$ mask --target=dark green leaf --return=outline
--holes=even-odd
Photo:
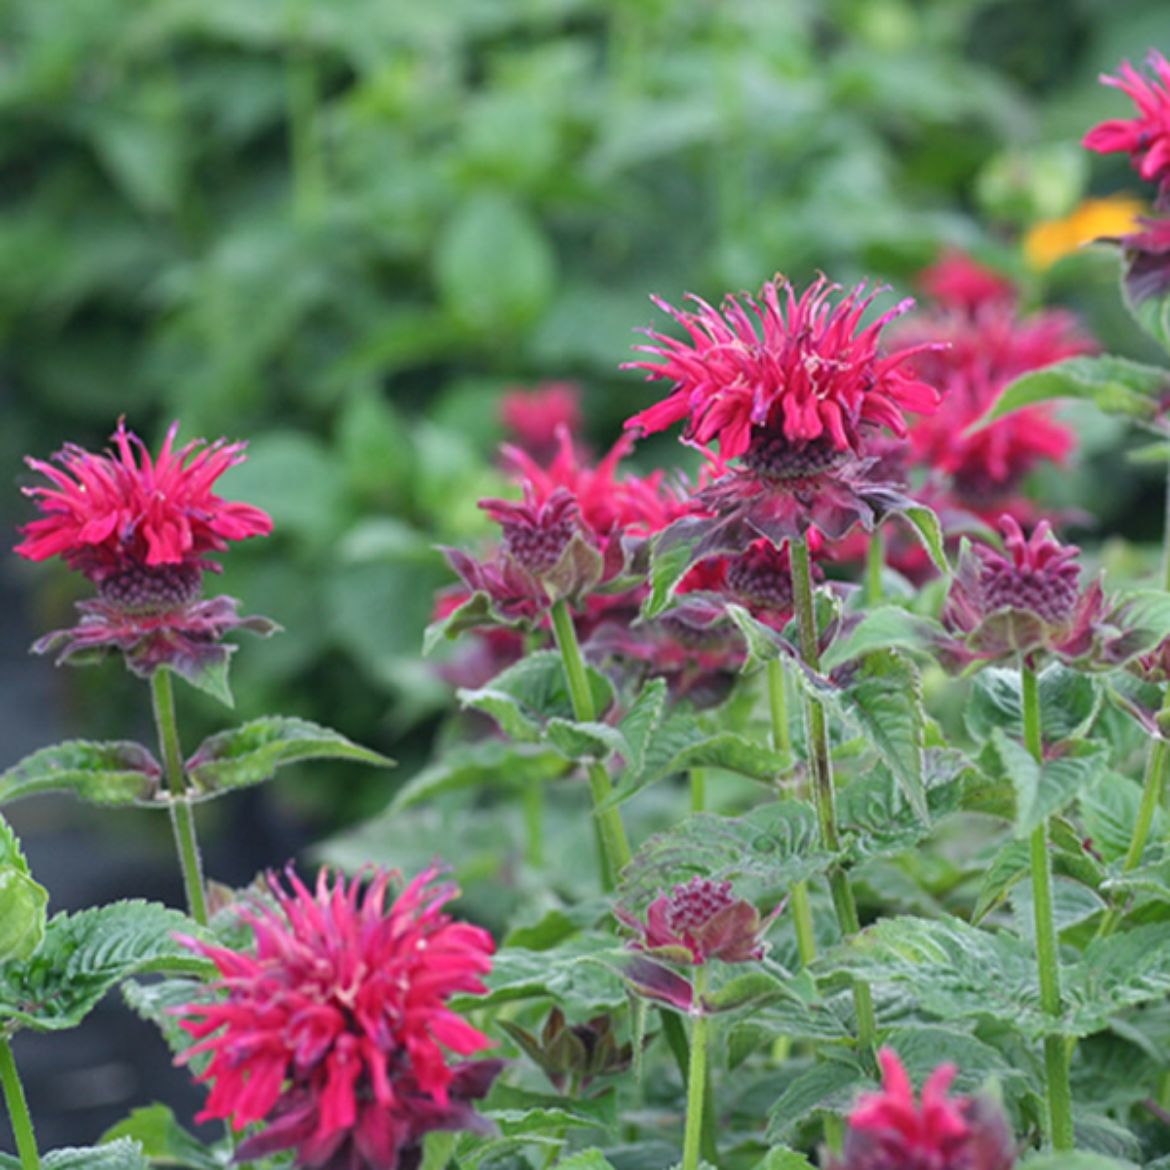
[[[1041,712],[1041,723],[1045,739],[1050,742],[1083,736],[1096,716],[1102,700],[1101,690],[1092,676],[1053,662],[1038,674],[1037,680]],[[969,700],[964,709],[964,717],[968,730],[978,740],[990,739],[996,727],[1018,738],[1023,737],[1020,675],[1017,669],[992,667],[981,670],[974,680]]]
[[[798,1076],[788,1085],[770,1112],[767,1133],[768,1142],[782,1141],[790,1135],[796,1126],[816,1114],[844,1112],[854,1101],[860,1088],[872,1085],[859,1067],[843,1060],[833,1059],[816,1065]]]
[[[0,803],[47,791],[69,791],[87,802],[104,805],[119,805],[149,802],[157,790],[162,768],[148,749],[132,741],[95,742],[75,740],[60,743],[33,753],[0,775]]]
[[[390,807],[394,809],[404,809],[421,803],[443,793],[468,788],[512,787],[553,779],[564,774],[568,765],[563,755],[559,752],[528,744],[513,744],[496,738],[471,745],[461,745],[412,776],[398,792]]]
[[[942,628],[932,620],[896,606],[882,606],[865,612],[860,619],[832,642],[822,656],[821,665],[823,670],[832,671],[842,664],[878,651],[894,649],[923,650],[929,649],[935,636],[942,633]]]
[[[94,1147],[58,1149],[45,1154],[42,1159],[43,1170],[150,1170],[150,1164],[137,1143],[128,1139],[119,1139],[111,1143]],[[0,1169],[5,1170],[21,1170],[21,1163],[15,1158],[0,1154]]]
[[[649,576],[650,590],[642,606],[642,616],[646,618],[656,617],[669,607],[676,586],[686,573],[694,559],[694,550],[700,540],[700,534],[687,531],[691,523],[684,520],[653,540],[650,551],[651,563]]]
[[[106,1132],[101,1139],[104,1144],[123,1138],[140,1144],[143,1152],[152,1163],[183,1168],[187,1170],[221,1170],[229,1153],[222,1157],[212,1152],[181,1126],[168,1106],[160,1104],[134,1109],[128,1118]]]
[[[328,759],[353,761],[378,766],[390,766],[393,762],[380,754],[355,744],[337,732],[302,719],[269,715],[211,736],[202,743],[187,762],[186,769],[203,797],[210,797],[227,790],[255,785],[270,779],[280,767],[305,761]]]
[[[133,975],[149,973],[206,973],[210,965],[176,940],[175,934],[196,934],[200,928],[182,914],[150,902],[135,899],[73,914],[59,914],[49,921],[41,947],[28,962],[10,962],[0,966],[0,1017],[18,1026],[43,1031],[58,1031],[76,1026],[114,986]]]

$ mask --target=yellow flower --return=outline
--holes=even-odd
[[[1097,238],[1123,235],[1138,227],[1137,218],[1147,210],[1142,201],[1130,196],[1120,195],[1106,198],[1085,200],[1065,217],[1037,222],[1024,236],[1023,247],[1028,265],[1035,270],[1044,270]]]

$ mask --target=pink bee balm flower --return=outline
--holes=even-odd
[[[195,440],[174,451],[178,422],[171,425],[156,460],[120,420],[113,437],[115,451],[96,455],[70,443],[55,457],[59,466],[29,457],[26,463],[49,480],[51,486],[36,486],[25,489],[45,515],[23,527],[24,539],[14,551],[35,562],[58,556],[100,586],[129,572],[140,582],[143,570],[176,570],[164,575],[167,580],[217,567],[205,554],[226,549],[229,542],[271,532],[271,517],[251,505],[225,501],[211,491],[215,482],[227,469],[243,461],[245,444]]]
[[[1127,61],[1121,65],[1120,76],[1100,75],[1101,83],[1123,90],[1137,107],[1138,116],[1130,119],[1111,119],[1096,126],[1084,136],[1083,144],[1087,149],[1102,153],[1125,152],[1143,180],[1160,184],[1164,191],[1170,183],[1170,64],[1160,52],[1151,49],[1147,58],[1153,77],[1141,74]]]
[[[723,459],[743,456],[762,443],[800,450],[815,445],[818,463],[840,452],[861,453],[863,431],[885,425],[899,435],[905,432],[902,410],[932,411],[938,394],[907,369],[909,352],[885,356],[877,348],[883,327],[913,305],[906,299],[863,329],[860,320],[877,295],[861,285],[834,304],[830,297],[841,289],[821,277],[798,297],[791,284],[779,277],[763,286],[759,299],[727,297],[721,312],[696,296],[697,314],[680,310],[655,297],[654,301],[686,330],[687,340],[678,340],[650,330],[644,331],[654,344],[635,347],[654,357],[625,364],[646,371],[649,380],[670,380],[674,390],[665,400],[631,418],[625,425],[652,433],[687,419],[686,440],[700,446],[717,440]]]
[[[387,906],[391,873],[379,870],[366,888],[322,870],[312,892],[289,869],[287,890],[271,873],[267,881],[276,905],[257,905],[240,912],[256,936],[254,955],[191,939],[188,945],[213,961],[221,974],[222,1001],[193,1003],[176,1010],[196,1042],[179,1061],[210,1053],[211,1061],[198,1079],[213,1086],[199,1120],[230,1119],[236,1131],[263,1121],[268,1126],[241,1143],[236,1155],[243,1162],[283,1150],[295,1150],[296,1165],[317,1170],[387,1170],[417,1166],[421,1138],[430,1129],[488,1129],[468,1102],[485,1094],[502,1062],[484,1061],[448,1065],[447,1051],[468,1056],[492,1043],[445,1005],[452,994],[483,992],[482,976],[491,969],[492,939],[483,929],[452,920],[441,908],[459,892],[452,882],[430,886],[439,871],[433,867],[420,874]]]
[[[947,250],[935,263],[919,273],[918,281],[924,291],[940,304],[972,312],[989,303],[1016,303],[1016,291],[1011,281],[1000,273],[979,263],[960,249]]]
[[[538,459],[543,459],[555,453],[559,444],[559,432],[563,428],[571,434],[577,433],[581,427],[580,390],[576,384],[563,381],[542,382],[535,390],[513,390],[503,396],[499,410],[501,420],[521,449]]]
[[[885,1047],[878,1053],[882,1071],[882,1091],[863,1095],[848,1118],[848,1129],[841,1158],[828,1157],[825,1170],[1009,1170],[1016,1160],[1015,1146],[1001,1111],[991,1102],[980,1098],[947,1096],[957,1070],[950,1064],[939,1065],[924,1084],[920,1103],[915,1097],[912,1084],[895,1051]]]

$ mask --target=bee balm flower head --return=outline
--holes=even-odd
[[[1133,100],[1138,115],[1130,119],[1112,119],[1097,125],[1084,136],[1083,145],[1090,150],[1103,153],[1124,152],[1129,154],[1133,165],[1143,180],[1160,184],[1163,196],[1170,187],[1170,64],[1161,53],[1151,49],[1147,59],[1153,76],[1143,75],[1127,61],[1122,64],[1119,76],[1101,75],[1102,83],[1122,90]]]
[[[219,644],[224,632],[241,627],[264,635],[278,628],[264,617],[240,617],[233,598],[201,599],[203,572],[220,568],[208,555],[226,549],[229,542],[270,533],[273,522],[260,508],[224,500],[211,490],[217,478],[244,459],[244,443],[193,441],[175,451],[178,423],[171,425],[156,459],[120,420],[110,450],[98,455],[68,443],[51,463],[29,458],[27,464],[50,482],[25,489],[43,515],[25,526],[16,553],[37,562],[58,556],[96,585],[98,598],[77,604],[83,616],[75,628],[50,632],[32,647],[37,653],[59,648],[59,661],[90,652],[120,649],[131,671],[146,677],[164,665],[197,682],[210,667],[225,664],[232,648]]]
[[[190,946],[216,963],[225,999],[191,1004],[176,1010],[196,1043],[179,1060],[206,1053],[212,1058],[199,1079],[213,1085],[200,1119],[231,1119],[235,1129],[267,1123],[239,1146],[237,1157],[244,1161],[294,1149],[296,1165],[317,1170],[389,1170],[417,1166],[421,1139],[430,1129],[487,1129],[469,1102],[485,1094],[502,1065],[497,1060],[448,1064],[448,1051],[463,1057],[487,1047],[491,1041],[445,1006],[452,994],[484,991],[481,977],[491,969],[492,940],[483,929],[451,920],[442,908],[458,891],[452,883],[431,885],[438,873],[433,867],[417,876],[391,903],[386,901],[392,874],[380,870],[366,887],[322,871],[312,892],[289,871],[287,889],[271,874],[268,882],[275,904],[242,912],[256,937],[255,954],[190,940]]]
[[[887,1047],[878,1054],[882,1072],[882,1091],[863,1095],[848,1118],[848,1129],[841,1158],[828,1157],[825,1170],[1010,1170],[1015,1161],[1015,1146],[1001,1111],[991,1101],[981,1098],[947,1096],[957,1069],[948,1063],[937,1067],[924,1084],[920,1101],[916,1100],[911,1082],[896,1053]]]

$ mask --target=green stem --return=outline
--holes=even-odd
[[[690,806],[692,812],[703,812],[706,806],[706,774],[704,769],[696,767],[690,769],[689,775],[690,793]]]
[[[1031,832],[1030,855],[1037,957],[1041,1004],[1044,1011],[1051,1016],[1060,1017],[1062,1010],[1058,942],[1054,917],[1048,839],[1048,827],[1046,819]],[[1074,1142],[1069,1064],[1070,1050],[1065,1037],[1060,1035],[1045,1036],[1044,1049],[1051,1143],[1057,1152],[1072,1150]],[[1043,763],[1042,729],[1038,685],[1035,671],[1021,655],[1019,667],[1021,679],[1023,724],[1025,745],[1039,766]]]
[[[1143,855],[1157,810],[1160,804],[1170,765],[1170,744],[1159,735],[1152,739],[1147,757],[1143,785],[1143,792],[1129,847],[1123,862],[1123,872],[1130,872],[1138,866]],[[1112,907],[1104,916],[1096,934],[1097,939],[1111,935],[1122,919],[1121,910]],[[1170,686],[1164,695],[1161,710],[1163,714],[1170,710]]]
[[[875,528],[870,535],[866,558],[864,589],[864,599],[867,606],[874,606],[880,603],[882,596],[882,574],[885,550],[883,534],[880,528]]]
[[[40,1170],[41,1164],[31,1117],[11,1048],[8,1036],[0,1031],[0,1082],[18,1152],[21,1170]]]
[[[193,808],[186,798],[186,785],[178,732],[170,670],[159,667],[151,676],[152,707],[163,759],[166,782],[171,798],[169,805],[172,825],[190,914],[199,924],[206,924],[208,916],[200,853],[196,833]]]
[[[1170,471],[1167,472],[1163,545],[1162,576],[1164,589],[1170,592]]]
[[[786,755],[790,754],[790,743],[783,663],[778,657],[767,662],[767,681],[772,727],[773,750]],[[807,882],[798,880],[790,888],[790,907],[802,966],[806,967],[816,959],[815,931]]]
[[[813,778],[813,793],[823,847],[831,854],[839,852],[840,844],[836,823],[835,794],[826,717],[823,705],[806,691],[804,704],[807,736],[807,750]],[[802,659],[812,670],[819,670],[820,662],[809,549],[806,537],[789,541],[792,583]],[[831,895],[840,929],[846,938],[858,933],[860,926],[853,895],[846,872],[838,865],[833,865],[828,874]],[[876,1021],[870,989],[861,979],[854,979],[853,986],[859,1045],[862,1052],[872,1054],[876,1041]]]
[[[707,975],[706,967],[702,965],[695,968],[694,987],[694,1000],[697,1013],[694,1017],[691,1036],[686,1123],[682,1170],[698,1170],[703,1130],[704,1109],[707,1081],[707,1046],[709,1018],[704,1012],[701,1000],[706,991]]]
[[[612,889],[618,876],[631,859],[631,852],[619,809],[612,804],[613,786],[603,763],[593,761],[587,769],[600,841],[602,880],[605,890]],[[562,659],[574,715],[578,722],[593,722],[597,717],[585,665],[566,601],[562,598],[554,603],[551,614],[555,639]]]

